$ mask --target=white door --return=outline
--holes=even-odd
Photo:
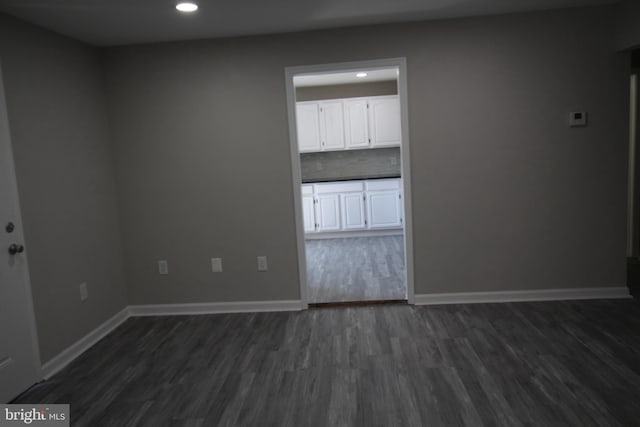
[[[370,142],[369,138],[368,123],[367,100],[356,99],[358,100],[344,101],[345,136],[345,143],[347,148],[357,148],[368,147]]]
[[[345,144],[344,137],[344,126],[343,107],[341,101],[333,101],[329,102],[324,102],[320,104],[320,127],[323,150],[333,150],[344,149]]]
[[[19,209],[15,176],[2,78],[0,73],[0,403],[8,402],[40,379],[39,359],[36,341],[26,255],[23,246],[24,241]],[[11,246],[15,254],[8,253]]]
[[[401,142],[401,131],[400,108],[399,97],[394,96],[388,97],[380,97],[372,98],[369,102],[369,117],[371,142],[373,147],[388,146],[399,146]]]
[[[296,106],[296,118],[298,142],[299,152],[307,152],[320,151],[321,147],[319,113],[319,107],[318,103],[298,103]]]
[[[302,198],[303,202],[303,215],[304,229],[305,233],[315,232],[315,223],[314,204],[314,200],[313,196],[304,195]]]
[[[365,229],[366,225],[364,199],[364,193],[347,193],[341,194],[342,210],[342,229],[347,230]]]
[[[367,194],[368,204],[368,224],[369,228],[396,228],[402,226],[402,213],[400,197],[400,192],[396,190],[391,190],[387,191],[371,191]]]
[[[327,194],[325,195],[320,195],[316,196],[317,203],[316,204],[316,220],[318,224],[317,231],[321,232],[332,231],[340,231],[340,219],[339,196],[338,194]]]

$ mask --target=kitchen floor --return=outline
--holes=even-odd
[[[315,303],[391,300],[406,299],[404,240],[402,235],[392,236],[344,238],[306,240],[308,302]]]

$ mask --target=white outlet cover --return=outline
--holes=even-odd
[[[87,284],[83,282],[79,286],[80,295],[80,299],[81,301],[85,301],[88,297],[88,293]]]
[[[158,270],[159,274],[163,275],[167,275],[168,273],[168,262],[165,260],[159,260],[158,263]]]
[[[220,258],[212,258],[211,261],[211,266],[212,272],[216,273],[217,272],[222,272],[223,270],[222,263],[222,259]]]
[[[268,267],[267,256],[258,256],[257,259],[258,272],[259,271],[261,272],[268,271]]]

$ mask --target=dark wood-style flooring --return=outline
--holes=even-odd
[[[404,247],[404,239],[402,235],[396,236],[362,237],[306,240],[306,247],[308,299],[310,303],[393,300],[403,300],[407,298]]]
[[[406,305],[324,309],[296,312],[131,318],[54,377],[35,388],[20,401],[27,403],[70,403],[72,425],[77,426],[531,426],[637,426],[640,422],[640,305],[634,300],[488,304],[415,307]]]

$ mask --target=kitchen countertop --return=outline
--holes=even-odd
[[[306,184],[328,182],[348,181],[355,180],[365,180],[384,179],[399,178],[402,176],[395,174],[371,174],[373,175],[359,176],[353,176],[330,178],[307,178],[302,180],[302,184]]]

